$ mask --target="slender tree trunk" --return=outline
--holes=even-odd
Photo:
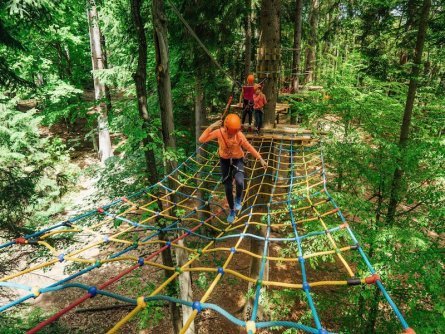
[[[152,141],[149,135],[150,125],[151,119],[148,111],[147,100],[146,74],[147,70],[147,44],[145,35],[144,26],[140,11],[143,0],[131,0],[131,7],[133,22],[136,29],[138,48],[138,61],[136,70],[133,76],[135,83],[139,114],[143,122],[143,128],[148,135],[143,140],[143,148],[145,153],[145,157],[148,177],[150,183],[153,184],[158,181],[158,175],[156,167],[156,161],[154,152],[150,146],[152,146]]]
[[[108,68],[108,64],[107,51],[105,38],[103,34],[101,34],[101,41],[102,55],[102,59],[104,66],[104,68]],[[111,95],[109,87],[106,84],[105,86],[105,97],[106,105],[108,110],[111,110],[112,106],[111,101]]]
[[[411,119],[419,76],[423,50],[428,22],[429,13],[431,5],[431,0],[424,0],[420,17],[415,50],[414,53],[414,63],[412,68],[411,75],[403,119],[401,127],[399,142],[399,147],[402,158],[409,139],[409,135],[411,123]],[[403,171],[403,164],[399,163],[395,171],[391,188],[390,200],[388,205],[387,222],[389,223],[393,222],[395,215],[397,206],[401,199],[401,194]]]
[[[89,27],[91,54],[93,73],[95,97],[97,104],[96,108],[98,115],[98,126],[99,148],[99,155],[101,162],[105,162],[109,157],[113,156],[113,152],[111,143],[110,134],[108,128],[108,112],[107,105],[103,101],[106,97],[106,86],[102,83],[94,72],[96,70],[102,70],[106,68],[103,59],[103,54],[101,40],[102,39],[100,29],[98,23],[98,17],[95,0],[87,0],[87,12]]]
[[[303,0],[296,0],[295,20],[294,25],[294,32],[293,53],[292,74],[291,89],[295,92],[299,91],[299,73],[300,69],[301,49],[302,22]]]
[[[131,12],[137,36],[138,54],[138,61],[136,71],[133,76],[135,81],[139,114],[143,121],[143,129],[146,131],[147,135],[143,140],[148,177],[151,184],[155,184],[158,180],[155,157],[154,152],[151,147],[153,142],[148,134],[150,129],[150,117],[148,112],[147,101],[146,72],[147,74],[147,44],[143,21],[141,13],[142,0],[131,0]],[[179,309],[174,303],[170,303],[170,310],[172,321],[172,326],[175,334],[179,333],[179,328],[178,324],[180,317]],[[164,265],[170,266],[174,267],[173,257],[170,248],[162,252],[162,261]],[[168,294],[175,295],[175,291],[174,284],[170,284],[167,288]],[[166,234],[162,233],[158,236],[160,240],[169,240]],[[171,273],[167,270],[163,273],[166,278],[170,277]],[[162,209],[162,203],[159,201],[158,205],[160,210]]]
[[[199,140],[198,140],[202,132],[201,127],[203,125],[204,107],[203,102],[204,104],[204,92],[201,80],[200,74],[198,73],[195,77],[195,138],[196,150],[200,145]]]
[[[72,69],[72,64],[70,52],[68,45],[65,44],[63,47],[63,57],[65,58],[66,64],[65,68],[66,74],[69,79],[71,79],[73,78]],[[107,68],[106,64],[105,67],[106,68]]]
[[[45,83],[45,81],[42,73],[38,72],[36,75],[36,79],[35,82],[37,87],[40,87],[44,85]]]
[[[163,141],[165,149],[174,152],[176,149],[176,144],[174,134],[173,107],[172,102],[171,85],[169,69],[169,61],[168,38],[167,23],[164,10],[163,0],[152,0],[152,13],[154,33],[154,43],[156,54],[156,73],[158,97],[161,116]],[[185,271],[178,276],[180,298],[188,301],[192,301],[193,297],[190,272]],[[176,252],[177,266],[182,267],[188,260],[188,255],[182,248],[177,248]],[[192,308],[182,305],[182,312],[183,320],[182,325],[184,325],[192,313]],[[177,164],[176,160],[170,159],[166,161],[167,173],[171,173],[176,168]],[[185,333],[190,334],[195,333],[194,324],[193,322]],[[184,247],[184,241],[180,240],[178,244]],[[170,200],[176,202],[174,194]],[[181,327],[179,322],[176,327]]]
[[[410,32],[414,27],[415,23],[416,13],[416,0],[408,0],[407,5],[406,22],[404,30],[404,35],[402,41],[402,49],[400,52],[399,61],[400,65],[404,65],[408,62],[409,58],[409,49],[412,49],[414,46],[412,40],[414,39]]]
[[[57,50],[57,62],[58,74],[60,79],[63,80],[65,79],[65,72],[63,64],[63,51],[60,42],[56,42],[54,45],[56,50]]]
[[[313,82],[314,78],[314,72],[316,64],[316,51],[318,31],[319,2],[319,0],[311,0],[311,8],[309,21],[310,25],[309,37],[306,52],[305,77],[305,83]]]
[[[246,13],[244,25],[245,33],[245,51],[244,74],[244,80],[241,82],[244,82],[245,78],[249,75],[250,71],[252,54],[252,0],[245,0],[245,4],[247,13]]]
[[[167,34],[167,24],[164,11],[163,0],[152,0],[152,11],[154,30],[154,42],[156,54],[156,73],[158,97],[161,117],[163,141],[166,149],[174,151],[176,148],[176,144],[174,134],[173,107],[172,103],[171,84],[169,69],[169,56]],[[176,161],[169,160],[167,163],[167,173],[169,173],[176,168]]]
[[[266,72],[270,73],[264,82],[263,91],[267,98],[268,102],[264,109],[264,128],[271,128],[274,126],[276,105],[278,94],[278,87],[281,51],[280,46],[280,16],[281,0],[262,0],[260,14],[260,31],[259,52],[257,55],[258,61],[257,68],[260,73]]]

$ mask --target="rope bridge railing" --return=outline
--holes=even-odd
[[[293,328],[311,333],[329,333],[320,316],[314,300],[314,290],[327,286],[353,286],[363,284],[375,284],[391,307],[406,333],[413,333],[403,316],[386,291],[381,281],[336,203],[327,190],[325,168],[319,147],[302,146],[294,141],[285,139],[278,140],[256,137],[252,142],[270,165],[265,173],[258,162],[250,160],[245,168],[246,184],[244,205],[233,224],[226,223],[227,210],[215,146],[206,144],[158,183],[129,196],[118,199],[111,203],[40,231],[0,245],[1,250],[18,252],[24,249],[45,249],[49,260],[0,277],[0,289],[25,290],[25,295],[0,306],[0,313],[43,294],[54,293],[68,289],[78,289],[86,293],[27,332],[35,333],[86,301],[100,295],[135,306],[130,312],[109,329],[108,334],[116,332],[153,301],[175,303],[191,307],[193,311],[182,329],[183,334],[202,310],[212,310],[238,326],[244,327],[248,333],[255,333],[257,329],[273,327]],[[257,321],[262,292],[266,287],[270,289],[302,289],[312,316],[312,325],[286,319]],[[248,321],[239,319],[218,305],[208,302],[226,275],[253,284],[253,307]],[[144,267],[160,268],[170,275],[146,296],[127,296],[109,290],[123,278]],[[208,273],[214,276],[205,292],[195,301],[182,300],[166,294],[166,287],[184,272],[197,273]],[[74,273],[46,287],[29,286],[16,280],[44,268],[52,268],[61,262],[68,262],[82,266]],[[334,279],[318,281],[313,279],[306,261],[333,258],[342,270]],[[115,276],[93,286],[74,281],[102,266],[116,266]],[[175,267],[165,265],[156,260],[157,256],[168,249],[181,249],[188,253],[188,261]],[[239,255],[260,260],[259,273],[255,278],[241,272],[234,262]],[[267,270],[268,261],[271,267],[283,262],[296,272],[290,279],[270,279]],[[262,254],[255,254],[243,247],[244,242],[253,239],[262,242]],[[58,237],[82,236],[84,247],[77,248],[75,243],[67,245],[58,242]],[[288,253],[270,255],[275,245],[288,248]],[[356,266],[361,262],[365,265],[369,273],[359,277]],[[213,257],[218,256],[218,266],[212,267],[207,265]],[[315,240],[322,249],[311,247]],[[266,234],[257,233],[262,228]],[[62,251],[58,245],[65,246]]]

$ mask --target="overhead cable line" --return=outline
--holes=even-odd
[[[217,61],[208,49],[203,43],[179,11],[178,9],[171,0],[167,0],[167,1],[171,7],[174,12],[185,26],[189,32],[195,39],[199,45],[209,57],[215,65],[216,66],[235,84],[236,84],[241,87],[242,85],[239,81],[234,78],[228,71],[223,68],[221,64]]]

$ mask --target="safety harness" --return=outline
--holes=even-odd
[[[225,177],[223,175],[222,183],[226,182],[229,177],[232,173],[230,173],[234,170],[236,170],[235,174],[239,172],[244,174],[244,170],[233,164],[233,158],[228,159],[230,160],[229,172],[228,173]],[[229,151],[229,147],[225,138],[222,132],[221,128],[220,127],[220,133],[226,147]],[[238,139],[238,134],[235,134],[236,138]],[[242,142],[238,143],[241,144],[241,143]],[[242,159],[244,158],[239,158]]]

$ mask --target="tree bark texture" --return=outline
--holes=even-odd
[[[150,146],[153,145],[151,138],[148,134],[151,120],[148,112],[147,99],[146,77],[147,69],[147,43],[144,28],[144,23],[140,12],[143,0],[131,0],[131,9],[133,21],[135,27],[138,47],[138,59],[136,71],[133,75],[135,83],[139,114],[143,122],[143,129],[147,132],[147,136],[143,140],[143,145],[145,156],[148,178],[149,181],[152,185],[158,181],[158,177],[154,152]]]
[[[154,144],[148,134],[150,126],[150,117],[148,112],[147,101],[146,72],[147,74],[147,42],[144,28],[144,24],[141,13],[142,0],[131,0],[131,11],[133,22],[136,32],[138,51],[138,61],[136,71],[133,76],[135,81],[138,104],[138,108],[139,114],[143,121],[143,127],[148,136],[143,139],[143,145],[145,152],[145,157],[149,182],[154,185],[158,180],[155,157],[154,152],[150,146]],[[179,321],[180,323],[180,314],[179,309],[174,303],[170,303],[170,310],[172,321],[173,333],[178,334],[180,330]],[[167,266],[175,266],[170,248],[161,252],[162,258],[162,263]],[[175,295],[176,292],[173,283],[167,287],[168,294]],[[168,240],[168,236],[161,232],[158,239],[163,240]],[[163,273],[166,278],[170,277],[171,273],[167,270]],[[158,202],[159,210],[162,210],[162,203]]]
[[[295,20],[294,25],[294,30],[293,53],[292,74],[291,89],[295,92],[299,91],[299,73],[300,69],[301,49],[302,22],[303,0],[296,0]]]
[[[423,0],[421,15],[419,22],[415,51],[414,52],[414,61],[411,73],[411,77],[408,90],[403,119],[401,127],[399,142],[399,147],[402,157],[409,140],[409,135],[411,124],[411,120],[419,77],[423,50],[426,34],[429,14],[431,6],[431,0]],[[403,170],[402,164],[399,163],[395,170],[391,187],[390,201],[388,206],[387,221],[389,223],[393,222],[396,212],[396,208],[401,199],[401,194]]]
[[[153,36],[156,55],[156,67],[155,71],[157,83],[158,98],[161,117],[163,141],[166,150],[170,150],[174,152],[176,149],[176,143],[174,135],[173,105],[172,101],[171,84],[169,69],[169,60],[168,37],[167,23],[164,10],[163,0],[153,0],[152,3]],[[185,271],[178,276],[179,284],[179,290],[180,298],[188,301],[192,301],[193,297],[191,282],[191,275],[189,271]],[[176,248],[176,254],[177,266],[182,267],[188,260],[188,255],[182,248]],[[182,326],[186,323],[193,311],[189,306],[182,305]],[[177,160],[168,159],[166,162],[166,173],[170,173],[177,168]],[[184,333],[189,334],[195,334],[194,323],[193,322]],[[174,194],[170,200],[176,202]],[[177,244],[184,245],[182,240]],[[177,327],[181,327],[179,323]]]
[[[167,23],[164,11],[163,0],[152,0],[152,10],[154,34],[154,42],[156,54],[156,73],[158,97],[161,117],[163,141],[166,149],[176,150],[176,144],[174,134],[173,107],[171,89],[171,83],[169,69],[169,59],[168,40]],[[176,161],[169,160],[167,163],[167,173],[169,173],[176,168]]]
[[[203,124],[203,120],[205,121],[204,97],[204,91],[201,77],[199,71],[195,76],[195,138],[196,150],[200,146],[199,139],[202,131],[201,127]]]
[[[95,98],[97,104],[96,108],[98,115],[98,126],[99,148],[99,157],[102,163],[103,162],[110,157],[113,156],[113,153],[110,136],[108,128],[108,113],[107,104],[104,102],[107,96],[106,92],[108,88],[102,83],[93,71],[106,69],[104,61],[101,39],[103,38],[98,24],[98,15],[95,0],[87,0],[87,13],[89,28],[91,54],[93,74]]]
[[[281,4],[280,0],[262,0],[260,14],[260,34],[259,49],[257,55],[257,68],[258,78],[265,79],[263,86],[263,92],[266,96],[268,101],[264,109],[264,128],[270,128],[274,126],[275,118],[275,111],[278,94],[278,88],[280,72],[280,60],[281,56],[280,41],[280,9]]]
[[[252,53],[252,0],[245,0],[246,12],[245,20],[244,24],[245,34],[245,52],[244,59],[245,57],[244,70],[244,79],[242,82],[246,79],[250,72]]]
[[[313,82],[314,78],[314,74],[316,59],[316,51],[318,31],[319,4],[319,0],[311,0],[311,9],[309,17],[309,21],[310,27],[309,36],[306,51],[305,78],[305,83]]]

